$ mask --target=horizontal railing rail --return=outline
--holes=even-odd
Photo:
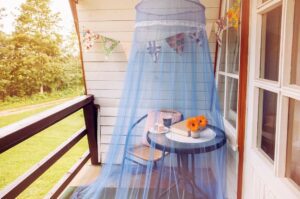
[[[0,198],[15,198],[29,186],[39,177],[44,173],[58,160],[86,135],[88,140],[89,149],[71,169],[48,194],[46,198],[56,198],[67,186],[87,161],[90,158],[92,164],[98,164],[97,133],[97,118],[98,108],[94,103],[94,96],[81,96],[63,104],[31,117],[16,123],[0,129],[0,154],[19,144],[65,118],[83,108],[85,123],[86,127],[81,129],[73,135],[56,149],[42,160],[33,166],[24,174],[18,178],[12,183],[3,189],[0,193]]]

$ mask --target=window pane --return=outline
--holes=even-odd
[[[295,101],[297,100],[290,99],[289,103],[289,107],[288,128],[288,142],[287,155],[286,176],[290,178],[300,186],[300,101]]]
[[[226,100],[226,109],[225,113],[226,113],[225,119],[231,124],[234,126],[232,127],[236,127],[237,109],[238,91],[238,80],[233,78],[227,77],[227,86],[226,91],[227,95]]]
[[[219,61],[219,71],[223,71],[223,72],[225,71],[226,57],[226,43],[227,31],[226,29],[223,33],[222,38],[222,45],[220,49],[221,52],[219,54],[220,58]]]
[[[282,6],[280,6],[276,8],[263,15],[262,20],[262,38],[261,49],[260,78],[276,81],[278,81],[279,67],[280,42],[281,32],[281,14]]]
[[[259,147],[273,160],[274,160],[274,156],[276,127],[276,123],[277,101],[277,94],[264,90],[260,89],[259,95],[258,114],[258,147]]]
[[[220,109],[223,116],[224,116],[224,99],[225,95],[224,97],[225,93],[225,77],[223,75],[219,75],[218,80],[218,90],[220,105]]]
[[[291,84],[295,84],[300,86],[300,11],[299,13],[300,7],[300,1],[295,1],[295,5],[294,24],[293,42],[292,57],[292,61],[291,80]]]
[[[227,69],[229,73],[233,73],[238,74],[239,70],[239,55],[240,47],[239,43],[240,41],[239,30],[235,30],[237,29],[231,27],[231,28],[228,29],[228,52],[227,57],[228,55],[227,61],[228,59],[228,65]]]

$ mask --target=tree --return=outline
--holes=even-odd
[[[9,70],[6,66],[7,62],[7,54],[9,54],[9,49],[8,36],[4,33],[0,31],[0,100],[3,100],[7,93],[7,88],[10,82],[9,81]]]
[[[58,23],[60,19],[58,13],[52,13],[49,7],[49,0],[27,0],[20,6],[20,15],[17,17],[15,31],[10,35],[6,34],[0,30],[0,100],[4,100],[8,96],[30,96],[39,92],[42,93],[65,89],[67,87],[75,87],[82,86],[82,80],[81,65],[79,55],[79,47],[76,33],[72,33],[62,41],[62,36],[58,34],[59,27]],[[0,9],[0,27],[1,25],[1,20],[4,16],[5,9]]]
[[[7,93],[7,88],[9,84],[9,70],[6,66],[7,56],[8,53],[9,55],[9,38],[7,34],[6,34],[1,30],[3,27],[2,21],[5,16],[6,16],[4,8],[0,8],[0,100],[3,100],[5,96]]]
[[[65,75],[65,82],[68,87],[72,85],[78,86],[82,86],[83,84],[82,85],[83,78],[82,80],[81,62],[79,52],[79,46],[78,39],[77,35],[75,31],[72,31],[64,40],[63,52],[64,62],[63,67]]]
[[[5,16],[6,16],[5,12],[5,8],[0,8],[0,30],[3,26],[2,21]]]
[[[17,55],[21,54],[21,57],[16,57],[18,62],[16,71],[17,80],[24,84],[24,88],[28,88],[28,82],[31,82],[32,93],[38,88],[42,94],[45,89],[51,90],[55,90],[61,83],[63,71],[60,65],[62,61],[60,45],[62,41],[61,37],[57,32],[58,28],[58,23],[60,19],[58,14],[51,11],[49,5],[50,0],[26,0],[26,2],[21,5],[20,11],[20,15],[17,17],[15,31],[13,35],[13,41],[15,48],[15,52]],[[31,92],[26,91],[26,94]]]

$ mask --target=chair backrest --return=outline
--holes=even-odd
[[[163,119],[166,118],[172,118],[172,124],[179,122],[183,119],[183,115],[179,112],[174,110],[161,109],[163,110],[155,111],[150,111],[147,118],[144,131],[143,134],[142,143],[145,145],[149,146],[149,144],[147,140],[147,132],[148,132],[150,128],[155,126],[155,124],[159,124],[163,125]]]

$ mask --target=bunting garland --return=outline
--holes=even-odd
[[[104,52],[106,56],[109,56],[117,46],[117,45],[121,42],[107,37],[102,36],[100,37],[103,43]]]
[[[221,18],[216,21],[216,33],[217,41],[219,46],[222,46],[222,40],[224,29],[225,31],[227,27],[226,22],[226,21],[225,17]]]
[[[95,34],[90,30],[88,29],[84,31],[83,36],[83,41],[84,47],[86,50],[90,50],[93,46],[96,40],[98,40],[100,36],[99,34]]]
[[[108,57],[118,45],[121,42],[98,34],[94,34],[91,30],[87,29],[83,34],[83,43],[84,47],[86,50],[90,50],[94,45],[95,41],[100,40],[103,44],[104,53],[106,57]]]
[[[189,34],[190,39],[194,40],[195,42],[201,46],[202,46],[203,42],[203,32],[201,29],[201,31],[190,33]]]
[[[147,44],[147,49],[148,53],[152,56],[154,64],[155,63],[157,63],[159,56],[160,51],[161,53],[161,46],[157,45],[156,42],[157,41],[149,41]]]
[[[172,48],[177,52],[175,53],[181,54],[183,52],[184,48],[184,39],[185,35],[184,33],[180,33],[178,34],[167,38],[166,41],[169,45]]]
[[[100,40],[103,44],[104,54],[108,57],[118,45],[121,42],[98,34],[94,34],[91,30],[88,29],[84,32],[83,37],[83,43],[84,47],[86,50],[90,50],[93,46],[95,42],[95,41]],[[183,53],[185,41],[186,33],[180,33],[173,36],[166,38],[165,40],[172,49],[173,49],[179,54]],[[157,41],[151,41],[147,42],[147,50],[148,54],[152,56],[153,63],[157,63],[162,49],[161,45],[158,45]],[[201,46],[203,43],[203,39],[204,35],[203,30],[200,30],[196,32],[187,33],[188,38],[195,42],[199,45]]]

